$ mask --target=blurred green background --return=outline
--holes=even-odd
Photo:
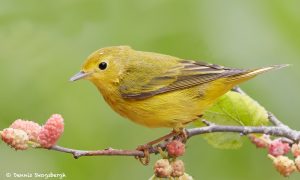
[[[65,132],[59,142],[63,146],[81,149],[99,149],[110,147],[132,149],[141,144],[167,133],[170,129],[149,129],[132,123],[113,112],[103,100],[93,85],[86,81],[72,83],[68,82],[69,77],[78,71],[83,60],[93,51],[102,47],[116,45],[129,45],[138,50],[159,52],[189,59],[197,59],[233,67],[246,68],[285,63],[294,65],[282,70],[266,74],[244,84],[242,86],[250,95],[275,114],[283,121],[296,129],[300,129],[299,113],[300,101],[299,95],[300,85],[299,81],[300,71],[300,0],[256,0],[240,1],[236,0],[218,1],[205,0],[191,1],[167,0],[105,0],[84,1],[66,0],[62,1],[54,0],[34,1],[0,0],[0,80],[1,84],[0,95],[0,128],[4,128],[17,118],[29,119],[42,123],[53,113],[61,113],[65,119]],[[5,179],[5,172],[65,173],[68,179],[101,179],[112,180],[119,179],[142,180],[151,177],[153,163],[158,157],[153,157],[150,166],[144,167],[132,157],[85,157],[75,160],[67,154],[35,149],[17,153],[1,142],[0,149],[0,179]],[[283,179],[274,169],[264,150],[258,150],[248,142],[239,150],[221,150],[212,148],[200,136],[191,139],[188,143],[187,153],[184,158],[187,172],[197,179],[222,180]],[[290,180],[300,179],[300,173],[291,175]]]

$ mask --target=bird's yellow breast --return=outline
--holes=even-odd
[[[112,85],[109,87],[103,88],[99,87],[99,83],[95,83],[107,103],[117,112],[121,115],[131,120],[136,123],[149,127],[170,127],[175,128],[182,127],[186,124],[199,118],[208,107],[221,95],[228,91],[232,86],[225,87],[221,80],[185,89],[161,94],[148,98],[140,100],[123,99],[119,92],[118,86]]]

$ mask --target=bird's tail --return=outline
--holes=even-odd
[[[243,72],[237,74],[231,75],[233,76],[229,76],[225,79],[229,82],[233,82],[231,83],[237,84],[241,83],[254,77],[257,75],[273,70],[276,70],[289,66],[289,64],[283,64],[279,65],[274,65],[266,67],[253,69],[243,71]]]

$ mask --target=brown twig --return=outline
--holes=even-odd
[[[269,112],[268,113],[268,118],[271,123],[276,126],[284,126],[288,127],[285,125],[280,121],[279,122],[279,118],[278,120],[277,118],[273,113]]]
[[[265,134],[280,137],[284,137],[296,142],[300,140],[300,132],[289,128],[290,127],[284,126],[229,126],[217,125],[213,124],[208,126],[199,128],[188,129],[187,131],[188,137],[192,137],[193,136],[207,133],[222,132],[233,132],[240,133],[245,135],[255,133]]]
[[[194,136],[203,134],[219,132],[232,132],[239,133],[245,135],[255,133],[265,134],[280,137],[287,139],[286,141],[291,142],[298,142],[300,139],[300,132],[292,129],[284,125],[282,126],[258,126],[260,127],[252,126],[227,126],[214,124],[207,121],[204,122],[207,126],[198,128],[186,129],[185,130],[188,139]],[[74,158],[78,158],[82,156],[129,156],[144,157],[144,152],[137,150],[122,150],[109,148],[102,150],[89,151],[85,150],[79,150],[66,148],[58,146],[54,146],[49,150],[53,150],[73,154]],[[158,153],[158,147],[165,149],[168,142],[172,139],[176,139],[183,140],[181,136],[175,135],[169,139],[150,148],[149,150],[149,154]]]
[[[79,150],[67,148],[56,145],[49,149],[52,150],[58,151],[60,152],[69,153],[73,155],[73,157],[77,159],[78,158],[82,156],[98,156],[102,155],[109,156],[135,156],[142,157],[144,156],[144,152],[143,151],[133,150],[121,150],[109,148],[102,150],[91,151],[83,150]]]

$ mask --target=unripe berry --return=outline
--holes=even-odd
[[[300,156],[300,144],[293,144],[291,150],[291,151],[294,156],[295,157],[296,157]]]
[[[170,143],[168,143],[166,148],[169,156],[172,157],[177,157],[182,156],[185,152],[185,143],[184,145],[181,141],[175,140],[171,141]]]
[[[176,160],[172,162],[171,163],[171,164],[173,171],[171,175],[173,177],[179,177],[184,175],[185,171],[185,169],[184,164],[182,160]]]
[[[300,156],[297,156],[295,160],[295,164],[297,168],[298,171],[300,171]]]
[[[282,175],[286,177],[287,177],[292,173],[298,169],[296,167],[294,161],[290,160],[289,158],[285,156],[281,156],[275,157],[271,155],[267,155],[273,160],[273,163],[277,171]]]
[[[271,142],[270,136],[269,135],[265,135],[265,134],[259,137],[253,134],[252,134],[248,135],[248,136],[252,143],[256,145],[257,148],[267,148]]]
[[[11,147],[15,149],[16,150],[25,150],[28,148],[28,144],[29,138],[26,132],[22,130],[10,128],[5,128],[1,133],[1,137],[3,141]]]
[[[186,173],[183,173],[185,174],[177,179],[179,180],[193,180],[193,177]]]
[[[285,143],[279,140],[276,140],[272,141],[268,148],[268,150],[269,154],[270,154],[276,157],[279,156],[287,154],[290,150],[290,147],[288,143]]]
[[[154,173],[156,177],[162,178],[166,178],[170,177],[172,172],[172,168],[168,160],[166,159],[161,159],[157,161],[156,162],[154,166]]]
[[[64,124],[62,116],[57,114],[55,114],[51,116],[46,123],[42,128],[38,136],[38,141],[41,146],[45,148],[49,148],[56,144],[56,143],[62,134],[64,130]]]
[[[183,173],[185,174],[179,177],[173,178],[174,177],[168,179],[173,180],[194,180],[193,177],[186,173]],[[157,177],[154,175],[150,177],[149,180],[163,180],[161,178]]]
[[[32,121],[28,121],[19,119],[15,121],[10,125],[10,128],[17,129],[19,129],[25,131],[29,137],[29,140],[32,141],[37,142],[38,134],[39,134],[41,130],[41,126],[38,124]]]

